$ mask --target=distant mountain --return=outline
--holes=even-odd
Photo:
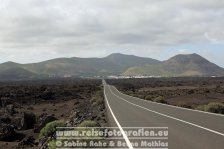
[[[62,77],[97,76],[122,75],[144,75],[165,76],[169,77],[170,76],[224,76],[224,69],[210,62],[204,58],[197,54],[181,55],[177,55],[173,57],[168,60],[162,62],[154,59],[149,58],[145,58],[132,55],[127,55],[116,53],[103,58],[80,58],[76,57],[70,58],[59,58],[37,63],[25,64],[20,64],[12,62],[7,62],[0,65],[0,79],[23,79],[53,77]]]
[[[29,73],[33,73],[34,74],[29,76],[33,76],[39,75],[47,76],[66,77],[71,76],[75,77],[82,76],[95,76],[100,75],[98,76],[117,75],[122,74],[124,71],[131,67],[148,65],[149,64],[157,64],[162,63],[159,61],[154,59],[148,58],[144,58],[132,55],[127,55],[116,53],[103,58],[80,58],[76,57],[70,58],[59,58],[46,61],[38,63],[24,64],[19,64],[11,62],[0,64],[0,76],[1,74],[2,73],[7,74],[4,71],[10,68],[11,72],[16,66],[17,69],[20,68],[27,71],[27,75],[29,71]],[[15,74],[19,75],[18,73]]]
[[[32,72],[39,74],[44,74],[60,76],[85,76],[106,75],[115,75],[123,73],[125,70],[131,67],[136,66],[143,66],[149,64],[153,64],[160,63],[159,61],[149,58],[143,58],[131,55],[116,54],[112,54],[104,58],[79,58],[75,57],[71,58],[60,58],[42,62],[40,63],[28,64],[21,66],[24,68]]]
[[[224,76],[224,69],[220,67],[215,64],[210,62],[204,58],[197,54],[192,54],[184,55],[180,54],[173,57],[168,60],[162,62],[162,63],[155,65],[150,65],[138,67],[132,67],[127,70],[122,74],[126,75],[147,75],[166,76]]]
[[[33,73],[25,69],[18,67],[13,67],[6,69],[0,72],[0,80],[13,80],[22,79],[26,79],[37,78],[39,75]]]
[[[8,69],[11,68],[19,67],[20,65],[20,64],[9,61],[10,62],[7,62],[0,64],[0,72]]]
[[[126,70],[131,67],[138,66],[144,66],[150,64],[159,64],[162,62],[151,58],[137,57],[139,56],[130,55],[126,55],[117,53],[113,54],[112,54],[104,58],[103,57],[103,61],[110,65],[109,66],[109,68],[107,64],[106,67],[103,69],[108,69],[114,71],[110,74],[115,74],[115,75],[123,73]]]

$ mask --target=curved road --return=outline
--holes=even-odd
[[[197,111],[165,105],[147,101],[137,98],[129,96],[119,92],[114,86],[107,85],[105,81],[103,81],[104,87],[104,91],[107,108],[111,115],[109,118],[113,126],[116,125],[121,127],[121,129],[125,127],[168,127],[169,133],[168,140],[170,149],[224,149],[224,116],[222,115],[215,114]],[[130,140],[127,136],[123,135],[124,139],[128,143]],[[133,146],[129,145],[129,148],[134,148]]]

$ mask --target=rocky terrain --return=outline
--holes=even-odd
[[[92,80],[70,79],[71,80],[64,79],[59,80],[46,80],[7,82],[1,82],[0,85],[0,148],[5,149],[18,148],[16,149],[31,148],[47,148],[47,143],[51,140],[53,136],[50,136],[39,138],[40,131],[50,122],[60,120],[64,121],[66,126],[70,126],[74,127],[86,120],[90,120],[96,123],[97,126],[107,126],[107,121],[105,113],[103,95],[102,91],[101,80]]]
[[[203,110],[216,113],[224,113],[224,78],[200,78],[196,77],[194,78],[162,78],[140,79],[127,79],[107,80],[108,83],[114,85],[121,91],[132,96],[135,96],[147,100],[178,106],[188,108],[194,109]],[[211,106],[212,108],[208,107]]]

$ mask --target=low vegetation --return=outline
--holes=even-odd
[[[167,102],[164,98],[163,96],[159,96],[155,98],[154,97],[153,101],[159,103],[167,104]]]
[[[189,105],[185,104],[180,104],[176,106],[189,109],[191,109],[193,108]]]
[[[84,120],[83,122],[78,125],[78,127],[97,127],[97,122],[90,120]]]
[[[48,123],[41,131],[41,135],[43,136],[47,136],[45,135],[49,136],[56,132],[56,127],[64,127],[65,125],[63,121],[55,121],[50,123]],[[76,129],[80,131],[86,130],[84,131],[86,131],[90,129],[89,127],[97,127],[98,126],[96,121],[89,120],[85,120],[79,124]],[[51,149],[55,149],[57,148],[56,143],[58,140],[53,139],[48,142],[48,148]],[[84,139],[79,139],[79,141],[85,141],[85,143],[87,138],[88,140],[87,142],[92,140],[94,140],[86,136],[84,137],[82,138]],[[80,127],[87,127],[89,128],[78,128]],[[74,140],[75,142],[75,139]]]
[[[145,100],[150,100],[148,101],[152,100],[152,97],[148,95],[146,97],[145,95]]]
[[[206,105],[201,105],[196,108],[198,110],[209,112],[215,113],[224,114],[224,104],[220,103],[210,103]]]
[[[103,94],[103,90],[102,86],[99,86],[97,89],[97,91],[95,95],[95,96],[92,97],[91,102],[93,106],[95,106],[102,105],[104,102]]]
[[[56,140],[51,140],[53,141],[49,141],[48,145],[49,149],[56,149],[57,148],[56,144]]]
[[[56,128],[59,127],[65,127],[66,125],[64,121],[60,120],[57,120],[49,123],[43,128],[42,129],[40,132],[39,136],[40,138],[45,137],[51,136],[52,135],[56,132]]]

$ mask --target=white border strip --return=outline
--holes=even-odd
[[[168,127],[122,127],[125,128],[132,128],[143,129],[141,128],[148,129],[168,129]],[[119,128],[117,127],[56,127],[59,129],[70,128],[74,129],[72,128]]]
[[[168,140],[168,137],[149,137],[145,138],[147,137],[143,138],[137,138],[139,137],[135,138],[133,137],[130,139],[135,140]],[[85,139],[86,140],[90,140],[94,138],[85,138],[71,137],[57,137],[58,140],[75,140],[73,139],[81,140]],[[120,140],[124,138],[113,138],[115,137],[109,138],[97,138],[97,137],[93,139],[98,140],[104,140],[102,139],[107,140],[107,139],[110,140],[112,139],[113,140]]]
[[[140,149],[169,149],[167,148],[137,148]],[[55,148],[58,149],[76,149],[74,148]],[[128,149],[126,148],[112,148],[114,149]],[[108,149],[108,148],[98,148],[101,149]],[[94,149],[92,148],[84,148],[87,149]],[[110,147],[109,149],[112,149]]]
[[[144,128],[145,129],[168,129],[168,127],[122,127],[125,128],[133,128],[140,129]],[[117,127],[56,127],[59,129],[70,128],[74,129],[72,128],[119,128]]]
[[[172,107],[180,109],[192,111],[197,112],[208,114],[219,116],[220,116],[224,117],[224,115],[222,114],[213,113],[209,112],[201,111],[198,110],[185,108],[172,105],[165,104],[161,103],[154,102],[147,100],[146,100],[136,97],[125,94],[121,92],[115,87],[113,86],[119,93],[125,96],[134,98],[140,100],[147,102],[154,103],[155,104],[162,105],[170,107]]]
[[[123,98],[118,96],[119,95],[114,94],[111,89],[109,85],[109,88],[110,92],[118,98],[126,102],[135,106],[151,112],[161,115],[168,118],[182,122],[196,127],[203,129],[208,131],[219,135],[224,136],[224,134],[210,129],[200,126],[196,124],[185,121],[174,117],[163,114],[149,109],[133,103],[128,101]]]
[[[119,123],[112,110],[109,104],[107,97],[105,93],[105,86],[107,85],[104,85],[104,93],[105,99],[109,108],[110,111],[113,117],[121,132],[123,136],[123,137],[125,140],[129,149],[134,149],[130,141],[125,133],[123,129]],[[110,88],[108,85],[109,89],[110,89]]]

